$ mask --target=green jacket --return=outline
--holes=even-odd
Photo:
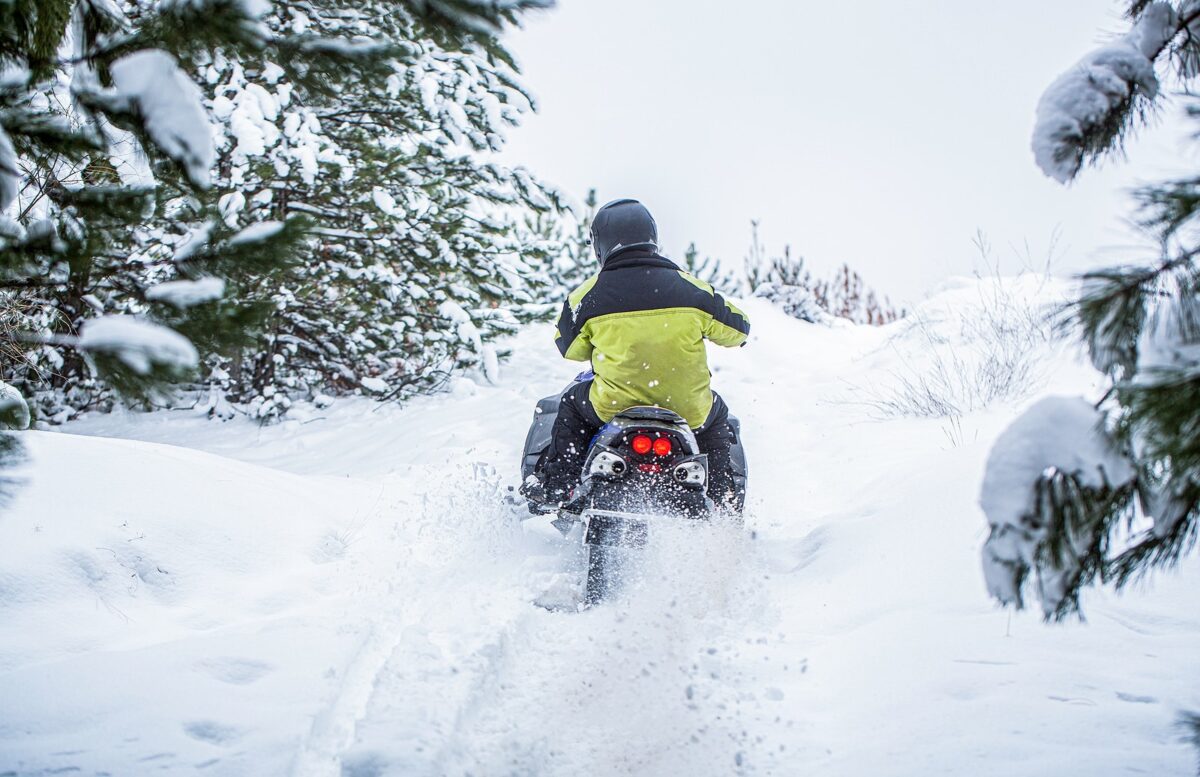
[[[590,362],[596,375],[589,396],[598,416],[606,422],[619,412],[634,406],[661,406],[680,414],[693,429],[701,426],[707,418],[713,403],[704,339],[729,347],[744,345],[749,331],[748,317],[706,283],[686,273],[668,259],[641,249],[625,251],[608,259],[601,271],[574,290],[565,302],[558,323],[556,345],[567,359]]]

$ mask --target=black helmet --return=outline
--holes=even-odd
[[[617,199],[602,206],[593,219],[591,230],[592,243],[597,257],[602,265],[610,258],[619,252],[635,247],[657,251],[658,237],[656,223],[646,207],[634,199]]]

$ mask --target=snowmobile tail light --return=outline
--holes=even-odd
[[[619,455],[607,450],[602,450],[592,460],[589,467],[589,474],[594,476],[609,477],[620,477],[627,469],[627,464]]]
[[[632,438],[631,445],[635,453],[640,455],[644,455],[650,452],[653,446],[653,442],[649,436],[643,434],[639,434]]]
[[[687,461],[677,466],[673,471],[673,477],[679,484],[688,485],[701,486],[705,484],[706,476],[705,468],[699,461]]]
[[[672,449],[672,444],[670,439],[666,437],[661,437],[653,442],[653,450],[655,454],[660,457],[664,457],[670,454]]]

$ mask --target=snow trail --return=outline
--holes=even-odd
[[[714,384],[741,419],[752,471],[746,526],[667,526],[643,556],[640,579],[615,602],[579,614],[549,612],[531,604],[577,565],[572,546],[538,518],[521,523],[504,501],[504,486],[516,483],[520,447],[536,399],[562,387],[575,368],[558,360],[545,327],[530,327],[511,341],[514,352],[494,387],[460,379],[447,396],[420,399],[403,408],[350,400],[273,427],[212,423],[183,413],[97,417],[67,427],[75,433],[173,443],[205,451],[66,435],[36,435],[28,487],[0,529],[18,541],[0,549],[0,696],[24,700],[22,713],[0,712],[0,774],[37,775],[56,769],[177,774],[381,777],[388,775],[601,774],[1121,774],[1134,765],[1157,774],[1189,774],[1193,756],[1171,729],[1176,710],[1200,707],[1193,671],[1200,631],[1195,562],[1144,592],[1088,595],[1089,624],[1046,628],[1033,613],[1010,617],[987,601],[977,556],[987,528],[976,502],[989,444],[1019,408],[1002,407],[963,418],[955,437],[938,420],[875,421],[854,399],[852,385],[887,379],[905,342],[900,329],[807,326],[749,299],[754,332],[747,349],[713,352]],[[1063,362],[1046,390],[1086,390],[1085,369]],[[96,502],[78,483],[93,459],[109,460],[94,477],[115,495]],[[89,549],[97,546],[122,549],[118,560]]]

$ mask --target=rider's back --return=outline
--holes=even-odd
[[[704,423],[713,404],[704,338],[726,347],[744,344],[749,330],[748,317],[705,283],[682,271],[674,263],[650,250],[634,249],[621,252],[606,261],[602,270],[575,290],[564,304],[555,341],[566,358],[590,362],[596,375],[589,396],[597,415],[605,422],[626,408],[638,405],[657,405],[675,411],[695,429]]]

